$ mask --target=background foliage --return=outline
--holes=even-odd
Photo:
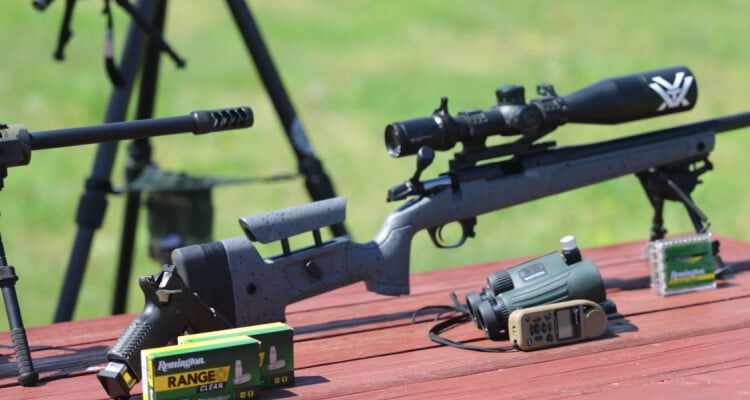
[[[567,93],[603,78],[679,64],[688,65],[696,75],[700,93],[697,107],[692,112],[613,127],[573,125],[560,128],[553,136],[562,145],[600,140],[745,110],[750,104],[750,52],[746,48],[748,5],[741,1],[578,1],[558,2],[318,1],[271,0],[252,2],[254,12],[312,141],[341,194],[348,197],[348,227],[357,241],[371,239],[394,204],[384,203],[386,189],[412,174],[414,159],[391,159],[383,149],[382,128],[391,121],[426,115],[435,108],[441,95],[450,96],[452,111],[492,105],[495,87],[513,82],[527,85],[529,98],[536,83],[553,82],[560,93]],[[162,117],[200,109],[248,103],[255,109],[257,123],[251,130],[198,137],[184,135],[154,140],[155,154],[162,167],[194,173],[228,176],[263,175],[294,170],[294,161],[279,124],[222,1],[172,0],[167,29],[168,41],[189,61],[186,70],[177,70],[169,60],[163,61],[156,113]],[[111,87],[104,73],[102,49],[104,26],[100,1],[80,1],[73,22],[74,36],[63,64],[51,60],[62,10],[61,0],[41,15],[26,1],[0,1],[0,48],[4,55],[0,69],[0,108],[3,122],[23,122],[31,131],[100,123]],[[435,250],[424,233],[417,236],[412,251],[412,272],[536,254],[555,248],[558,237],[574,232],[583,247],[647,238],[652,211],[635,177],[627,177],[480,217],[476,238],[457,250]],[[90,173],[94,146],[36,152],[31,166],[12,169],[0,198],[2,215],[0,222],[9,258],[21,277],[18,287],[27,326],[51,322],[75,229],[72,220],[85,177]],[[747,130],[719,136],[713,159],[716,169],[694,195],[711,218],[714,232],[741,239],[749,238],[750,195],[747,159],[750,134]],[[112,196],[104,227],[96,236],[75,318],[107,315],[124,201]],[[300,181],[279,184],[222,188],[215,193],[216,211],[215,238],[239,235],[236,217],[307,202]],[[146,234],[143,223],[138,235],[136,276],[154,272],[157,266],[145,256]],[[680,207],[671,204],[666,215],[671,232],[687,231],[690,226]],[[129,310],[139,310],[143,299],[132,279]],[[128,20],[116,9],[117,40],[121,43]],[[449,157],[443,154],[424,176],[438,175]],[[121,184],[123,157],[120,153],[114,180]],[[277,249],[263,248],[269,256]]]

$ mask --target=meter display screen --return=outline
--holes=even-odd
[[[566,339],[570,338],[574,336],[573,327],[571,324],[571,309],[565,309],[556,311],[556,315],[558,330],[558,339]]]

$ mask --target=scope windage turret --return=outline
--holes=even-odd
[[[581,123],[614,124],[690,110],[696,103],[698,91],[695,79],[691,71],[684,65],[603,80],[565,96],[558,96],[551,85],[539,85],[537,90],[542,97],[525,103],[524,87],[516,85],[503,86],[496,90],[498,105],[485,110],[472,110],[460,112],[454,116],[450,115],[447,108],[447,99],[443,98],[440,106],[431,116],[391,123],[387,126],[385,132],[386,147],[393,157],[415,154],[421,146],[428,146],[438,150],[448,150],[458,142],[483,145],[486,136],[495,135],[511,136],[522,135],[524,141],[529,144],[567,122]]]

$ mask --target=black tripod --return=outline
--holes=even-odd
[[[181,59],[166,44],[162,36],[167,0],[140,0],[134,8],[125,0],[114,0],[133,16],[117,73],[112,73],[111,56],[107,60],[108,72],[117,84],[111,95],[105,121],[124,121],[134,82],[140,69],[141,76],[136,118],[149,118],[153,112],[160,53],[166,52],[180,65]],[[226,0],[229,9],[275,108],[298,162],[298,169],[305,179],[305,187],[314,201],[336,196],[332,184],[308,142],[306,134],[278,74],[249,8],[244,0]],[[78,227],[54,322],[71,320],[88,257],[94,233],[102,224],[107,205],[106,194],[113,192],[110,178],[117,148],[116,142],[99,145],[91,175],[86,181],[85,190],[80,200],[76,218]],[[139,192],[128,192],[123,227],[119,261],[112,312],[116,314],[124,312],[129,278],[131,273],[133,250],[141,196]],[[147,139],[133,141],[128,150],[126,180],[132,180],[152,163],[151,147]],[[69,25],[75,0],[66,0],[66,11],[55,58],[62,58],[62,48],[70,36]],[[342,223],[331,227],[335,236],[345,235],[346,231]],[[37,0],[35,6],[44,9],[52,0]]]

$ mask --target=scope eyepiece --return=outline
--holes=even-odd
[[[450,131],[452,122],[446,121],[437,115],[433,116],[409,120],[390,124],[386,127],[385,134],[385,139],[386,147],[390,155],[396,158],[417,153],[421,147],[426,146],[438,150],[447,150],[453,147],[457,141],[455,133]]]

